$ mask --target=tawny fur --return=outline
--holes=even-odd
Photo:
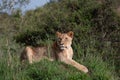
[[[88,70],[85,66],[80,64],[74,60],[72,59],[73,55],[73,50],[71,46],[73,37],[73,32],[71,31],[67,33],[64,33],[56,32],[57,39],[56,43],[55,41],[51,48],[52,49],[48,51],[47,47],[35,47],[29,46],[25,47],[25,48],[21,54],[21,62],[25,62],[23,61],[28,60],[29,63],[37,62],[41,60],[42,59],[47,59],[51,61],[56,60],[58,60],[67,64],[73,66],[79,70],[85,72],[83,73],[87,73],[88,71]]]

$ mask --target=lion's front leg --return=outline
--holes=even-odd
[[[65,63],[73,66],[79,70],[84,72],[85,73],[89,72],[88,71],[87,67],[85,67],[85,66],[80,64],[72,59],[65,59],[61,61]]]

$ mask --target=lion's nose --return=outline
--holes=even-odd
[[[63,45],[63,43],[60,43],[60,45]]]

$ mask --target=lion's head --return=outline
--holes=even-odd
[[[70,47],[72,43],[73,35],[74,33],[72,31],[68,31],[70,32],[64,33],[56,32],[57,38],[57,44],[61,50],[62,50],[66,49]]]

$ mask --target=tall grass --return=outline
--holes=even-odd
[[[37,63],[31,64],[33,65],[28,64],[22,65],[20,64],[19,55],[20,54],[14,54],[10,49],[9,51],[10,45],[7,45],[6,48],[6,53],[2,53],[2,55],[0,57],[0,79],[3,80],[117,80],[119,79],[115,76],[114,71],[113,65],[109,66],[106,62],[104,62],[100,56],[96,55],[90,53],[89,48],[86,55],[84,55],[81,51],[80,46],[76,44],[76,46],[74,43],[74,59],[78,62],[88,67],[89,71],[89,73],[87,74],[85,74],[79,71],[73,67],[71,66],[58,61],[54,61],[52,62],[45,60],[43,60]],[[51,42],[47,41],[45,43],[51,44]],[[15,49],[19,49],[17,50],[21,49],[19,47]],[[98,54],[97,52],[96,54]]]

